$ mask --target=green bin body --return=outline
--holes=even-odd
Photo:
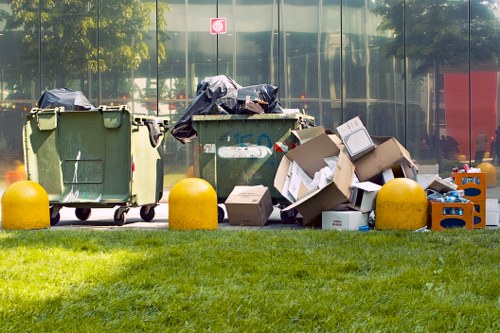
[[[33,109],[26,118],[23,130],[24,156],[28,179],[38,182],[48,193],[51,206],[60,207],[100,208],[118,206],[130,207],[141,206],[155,206],[160,200],[163,190],[163,163],[160,151],[161,143],[168,128],[168,122],[152,116],[132,114],[126,106],[118,107],[99,107],[99,109],[86,111],[76,110],[64,110],[64,108],[46,109]],[[153,138],[149,138],[152,131]]]
[[[274,188],[275,174],[279,164],[286,151],[293,148],[298,142],[292,131],[301,129],[314,125],[314,117],[303,114],[257,114],[253,115],[196,115],[192,117],[193,126],[197,132],[197,149],[195,149],[194,168],[195,176],[205,179],[215,188],[219,203],[223,203],[227,198],[236,185],[263,185],[268,187],[274,204],[285,204],[289,202]]]

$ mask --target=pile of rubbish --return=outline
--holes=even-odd
[[[172,129],[171,134],[178,140],[183,143],[189,142],[195,138],[197,134],[192,124],[192,115],[242,114],[282,113],[284,113],[277,98],[278,92],[278,88],[269,84],[261,84],[243,87],[232,79],[223,75],[218,76],[207,77],[198,84],[196,92],[196,96],[190,104],[183,115]]]

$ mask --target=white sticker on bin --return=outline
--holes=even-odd
[[[218,156],[222,158],[265,158],[272,155],[272,151],[268,147],[264,146],[254,145],[250,145],[246,146],[228,146],[222,147],[218,149]]]

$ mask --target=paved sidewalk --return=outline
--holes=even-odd
[[[152,222],[144,222],[140,216],[140,208],[136,207],[130,208],[126,219],[126,223],[122,226],[115,225],[113,218],[116,208],[98,208],[92,209],[91,217],[86,221],[80,221],[75,215],[74,208],[64,207],[60,210],[60,222],[50,228],[55,230],[72,229],[118,230],[125,229],[158,230],[164,229],[168,230],[168,192],[166,192],[163,197],[159,205],[155,209],[155,216]],[[280,218],[279,209],[275,208],[270,218],[265,226],[234,226],[229,224],[227,218],[221,223],[218,226],[220,230],[257,230],[280,229],[297,229],[304,228],[299,224],[282,224]],[[0,229],[1,227],[1,204],[0,206]],[[3,193],[3,189],[0,189],[0,199]]]

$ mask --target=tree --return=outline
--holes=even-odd
[[[440,116],[439,111],[440,94],[439,75],[445,68],[465,66],[470,62],[474,65],[496,61],[500,53],[500,25],[498,19],[494,16],[495,0],[378,0],[372,9],[374,13],[381,16],[379,30],[392,32],[392,36],[387,45],[387,51],[389,55],[401,59],[409,56],[413,61],[411,73],[414,77],[422,77],[429,73],[433,73],[435,78],[434,91],[434,135],[438,138],[435,149],[438,161],[441,165],[439,133]]]
[[[155,2],[146,2],[139,0],[119,0],[107,1],[85,0],[49,0],[45,1],[21,0],[11,0],[10,11],[0,11],[0,21],[5,21],[5,30],[21,30],[23,49],[22,55],[24,75],[34,80],[40,75],[50,81],[55,81],[58,86],[64,86],[69,78],[80,80],[81,89],[84,90],[84,83],[89,73],[119,73],[111,90],[118,94],[120,83],[125,81],[124,74],[138,69],[141,64],[150,57],[147,41],[152,37],[147,33],[154,24],[151,20],[156,9]],[[158,61],[166,58],[165,39],[166,24],[163,13],[168,9],[167,4],[158,4],[157,24],[158,28]],[[42,69],[37,65],[42,52]]]

